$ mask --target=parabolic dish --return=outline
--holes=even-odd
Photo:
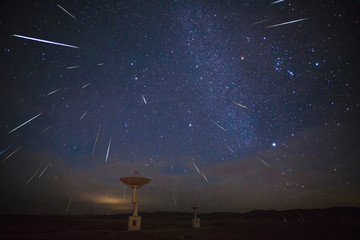
[[[126,184],[130,186],[132,187],[130,188],[134,188],[135,185],[137,189],[138,188],[152,181],[150,180],[152,179],[140,177],[123,177],[119,180]]]

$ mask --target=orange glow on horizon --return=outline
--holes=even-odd
[[[98,196],[93,198],[93,202],[100,204],[116,204],[118,205],[126,203],[126,201],[122,198],[110,197],[102,196]]]

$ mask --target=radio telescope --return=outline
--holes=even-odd
[[[140,230],[141,222],[141,218],[138,214],[138,201],[139,197],[136,191],[136,190],[146,184],[150,183],[151,180],[152,179],[134,176],[132,177],[124,177],[120,178],[120,181],[127,185],[129,185],[133,190],[132,197],[132,201],[131,201],[134,206],[133,208],[133,212],[132,216],[129,216],[128,230]],[[137,173],[137,171],[134,172]]]
[[[192,206],[194,217],[192,220],[192,224],[193,228],[199,228],[200,226],[200,218],[197,217],[197,211],[198,207],[194,205]]]

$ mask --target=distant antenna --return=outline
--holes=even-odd
[[[200,226],[200,218],[197,217],[197,212],[198,206],[193,205],[191,208],[193,209],[194,218],[192,220],[192,224],[193,228],[199,228]]]
[[[119,179],[125,184],[130,186],[133,190],[132,199],[132,201],[131,201],[134,206],[133,211],[133,215],[129,217],[128,230],[140,230],[141,222],[141,218],[138,214],[138,201],[139,197],[136,191],[136,189],[151,182],[151,179],[147,178],[139,177],[123,177]],[[140,171],[134,171],[134,174],[139,175],[140,175]]]

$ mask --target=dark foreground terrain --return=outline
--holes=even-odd
[[[85,239],[184,239],[267,239],[360,239],[360,208],[331,208],[330,209],[312,210],[268,211],[254,211],[246,214],[226,213],[199,214],[201,221],[201,228],[195,230],[191,226],[192,213],[142,213],[142,230],[135,232],[127,231],[127,215],[95,216],[0,216],[0,239],[32,239],[36,240],[47,239],[72,239],[76,240]]]

